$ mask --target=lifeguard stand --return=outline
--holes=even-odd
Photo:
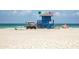
[[[37,20],[37,24],[38,28],[54,28],[54,19],[52,22],[51,17],[54,15],[50,12],[49,12],[41,14],[41,12],[39,12],[41,17],[42,17],[42,20]]]

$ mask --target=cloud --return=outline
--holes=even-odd
[[[68,13],[62,12],[54,12],[54,16],[61,17],[66,17],[71,15],[73,15]]]
[[[16,14],[19,15],[31,14],[33,12],[30,10],[13,10],[9,12],[14,15]]]
[[[33,12],[30,10],[22,10],[24,11],[20,11],[20,13],[21,15],[26,14],[31,14]]]
[[[79,12],[76,12],[72,15],[79,16]]]
[[[10,12],[12,12],[12,14],[17,14],[17,11],[15,10]]]
[[[54,12],[54,16],[61,16],[61,13],[59,12]]]

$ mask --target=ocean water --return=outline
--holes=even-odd
[[[66,24],[71,28],[79,28],[79,24]],[[61,26],[65,24],[55,24],[54,27],[63,27]]]
[[[0,24],[0,29],[7,29],[18,28],[25,28],[25,24]]]
[[[0,24],[0,29],[7,29],[10,28],[8,29],[12,28],[10,29],[14,28],[12,29],[17,28],[25,28],[26,25],[24,24]],[[69,24],[67,25],[71,28],[79,28],[79,24]],[[55,24],[54,27],[57,28],[55,27],[60,27],[65,24]]]

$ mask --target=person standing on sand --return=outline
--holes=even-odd
[[[70,27],[66,24],[64,24],[62,28],[66,29]]]

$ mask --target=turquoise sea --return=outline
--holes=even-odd
[[[79,28],[79,24],[66,24],[71,28]],[[55,27],[60,27],[65,24],[55,24]]]
[[[13,28],[25,28],[26,25],[24,24],[0,24],[0,29]],[[79,28],[79,24],[68,24],[69,27],[74,28]],[[64,24],[55,24],[54,27],[60,27]]]
[[[25,24],[0,24],[0,29],[4,29],[11,28],[25,28]]]

